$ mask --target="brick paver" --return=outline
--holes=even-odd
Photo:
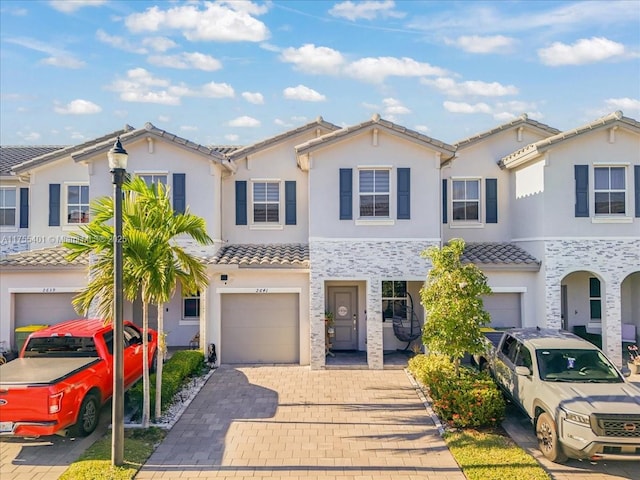
[[[140,480],[174,478],[187,479],[260,477],[264,478],[357,480],[411,480],[415,479],[464,480],[464,476],[439,434],[404,371],[334,370],[312,371],[307,367],[221,367],[209,380],[136,477]]]

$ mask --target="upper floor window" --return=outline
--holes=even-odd
[[[253,223],[279,223],[280,215],[280,182],[276,181],[253,181]]]
[[[407,281],[382,281],[382,304],[383,320],[396,318],[407,319]]]
[[[68,184],[66,187],[66,202],[67,224],[85,224],[89,222],[89,186],[82,184]]]
[[[360,217],[389,217],[390,193],[389,169],[363,169],[359,171],[359,193]]]
[[[480,179],[459,179],[452,182],[453,189],[452,194],[452,212],[454,221],[480,221]]]
[[[626,182],[625,167],[594,167],[595,180],[594,184],[595,204],[595,211],[596,215],[610,215],[619,214],[624,215],[626,212]]]
[[[0,227],[16,227],[17,223],[17,189],[12,187],[10,188],[0,188]]]
[[[143,179],[148,186],[156,185],[161,184],[166,187],[167,183],[167,173],[146,173],[144,174],[137,174],[137,176]]]

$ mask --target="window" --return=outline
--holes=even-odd
[[[167,183],[167,174],[161,173],[154,174],[147,173],[143,174],[138,174],[136,175],[143,179],[148,186],[154,185],[161,184],[166,187]]]
[[[389,217],[390,188],[389,175],[389,170],[375,169],[377,170],[359,170],[359,177],[360,217]]]
[[[257,182],[253,181],[253,223],[279,223],[280,201],[280,182],[263,181]]]
[[[16,196],[17,188],[0,188],[0,227],[16,227],[17,223],[17,201]]]
[[[66,188],[67,224],[85,224],[89,222],[89,185],[79,185],[67,185]]]
[[[480,180],[475,179],[471,180],[453,180],[452,203],[453,221],[479,221],[480,203]]]
[[[595,205],[595,211],[596,215],[624,215],[626,212],[626,182],[625,167],[594,167],[595,183],[594,182]]]
[[[601,322],[602,315],[601,312],[601,285],[600,280],[594,277],[589,277],[589,284],[590,319],[595,322]]]
[[[183,318],[191,320],[199,319],[200,315],[200,293],[196,291],[196,295],[188,296],[183,297]]]
[[[382,301],[383,323],[387,319],[399,318],[404,320],[407,319],[407,290],[406,281],[382,281]]]

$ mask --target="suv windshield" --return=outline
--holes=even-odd
[[[536,355],[540,378],[546,381],[565,382],[618,383],[624,381],[614,366],[600,351],[589,349],[537,349]]]

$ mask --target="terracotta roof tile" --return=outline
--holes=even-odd
[[[259,267],[276,268],[280,267],[293,268],[309,268],[309,248],[307,244],[237,244],[223,247],[208,263],[222,265],[237,265],[240,267]]]
[[[466,243],[462,258],[463,263],[472,263],[482,267],[493,266],[497,268],[514,269],[524,269],[539,270],[540,266],[540,261],[523,249],[512,243],[501,243],[480,242],[476,243]]]
[[[0,260],[0,266],[5,267],[79,267],[88,265],[88,256],[82,256],[71,262],[66,259],[66,255],[70,252],[64,247],[59,245],[57,246],[34,250],[25,251],[4,256]]]

